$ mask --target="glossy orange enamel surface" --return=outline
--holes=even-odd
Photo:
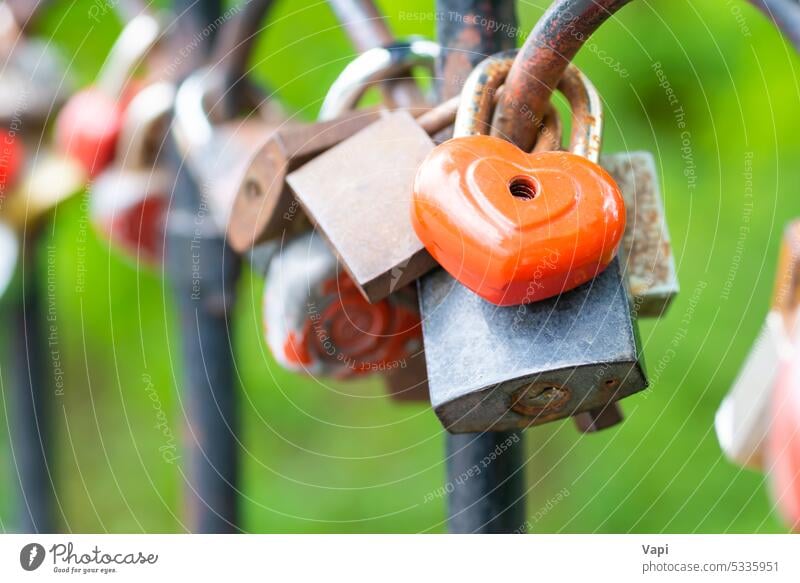
[[[488,301],[498,305],[514,305],[541,300],[571,289],[592,279],[606,267],[615,255],[625,228],[625,208],[621,192],[612,178],[598,165],[580,156],[566,152],[525,153],[507,141],[487,136],[470,136],[450,140],[436,147],[421,166],[416,176],[412,206],[412,223],[419,238],[438,263],[463,284]],[[510,189],[511,184],[527,184],[525,188]],[[530,197],[513,196],[512,190]]]

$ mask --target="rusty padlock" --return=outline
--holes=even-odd
[[[414,294],[407,289],[373,305],[366,302],[318,234],[311,232],[299,236],[288,243],[270,263],[264,295],[264,321],[268,345],[276,359],[285,368],[309,374],[343,379],[407,368],[409,359],[421,350],[420,325]]]
[[[455,117],[454,102],[448,102],[435,111],[422,115],[426,118],[418,123],[410,113],[405,111],[392,112],[312,160],[288,176],[287,181],[308,216],[329,242],[356,285],[370,302],[376,302],[412,282],[436,265],[412,230],[408,211],[414,176],[420,163],[434,147],[431,135],[450,125]],[[425,43],[427,63],[431,68],[439,47],[434,43]],[[351,87],[364,86],[348,79],[358,77],[349,66],[344,72]],[[333,114],[332,108],[323,106],[323,111]]]
[[[235,200],[229,232],[229,242],[235,250],[242,252],[258,243],[302,232],[308,229],[308,222],[286,180],[287,175],[308,162],[379,119],[380,113],[373,109],[354,111],[360,99],[371,86],[402,73],[417,65],[431,66],[439,48],[435,44],[418,38],[384,47],[370,49],[349,63],[328,91],[321,107],[318,123],[277,131],[260,149],[253,158]]]
[[[201,190],[203,200],[214,223],[213,228],[220,233],[226,233],[233,202],[247,164],[253,153],[284,121],[283,112],[273,101],[263,101],[246,118],[230,120],[222,119],[212,121],[206,103],[212,94],[219,94],[224,77],[220,71],[202,69],[195,72],[182,83],[177,93],[175,105],[175,119],[172,132],[181,154],[186,161]]]
[[[766,440],[774,414],[773,406],[775,385],[780,380],[781,353],[791,349],[793,332],[800,305],[800,221],[794,221],[788,225],[784,232],[776,273],[772,303],[761,331],[730,390],[721,404],[715,416],[715,428],[718,440],[723,451],[730,460],[740,465],[756,469],[767,469],[765,450]],[[791,383],[786,380],[786,399],[791,398]]]
[[[134,71],[156,44],[160,33],[160,25],[155,18],[147,14],[141,14],[126,24],[122,32],[115,42],[94,85],[73,95],[59,113],[55,131],[55,142],[60,151],[79,160],[90,177],[95,176],[113,160],[125,108],[129,99],[134,95],[138,87],[131,79]]]
[[[436,270],[419,281],[420,302],[431,402],[442,423],[451,432],[503,431],[537,425],[583,412],[599,412],[613,410],[613,402],[645,388],[647,384],[638,337],[618,259],[613,260],[594,280],[556,298],[504,308],[488,303],[452,278],[445,270]],[[466,124],[474,124],[470,131],[487,130],[494,98],[513,60],[514,52],[487,59],[472,72],[462,94],[465,117],[458,116]],[[573,109],[572,138],[595,161],[599,155],[601,114],[599,97],[590,82],[574,68],[560,84]],[[551,262],[540,265],[543,274]]]
[[[138,264],[155,265],[163,262],[166,216],[172,182],[169,172],[160,162],[159,155],[166,134],[175,94],[175,88],[170,83],[163,82],[150,85],[139,91],[131,100],[124,113],[114,164],[102,172],[92,183],[90,189],[90,217],[97,231],[114,247],[119,249]]]
[[[676,272],[675,263],[654,157],[650,152],[639,151],[614,153],[600,156],[600,164],[613,178],[618,185],[625,201],[627,215],[626,226],[620,250],[620,259],[636,317],[660,317],[664,315],[680,289]]]

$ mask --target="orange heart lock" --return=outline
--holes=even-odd
[[[577,68],[570,65],[558,88],[573,106],[570,152],[552,151],[526,153],[505,140],[480,134],[491,111],[491,95],[463,98],[457,117],[454,138],[434,148],[417,172],[412,203],[412,223],[419,238],[437,262],[456,279],[489,302],[502,306],[522,304],[546,299],[586,283],[604,270],[615,256],[625,228],[625,207],[621,192],[611,176],[597,164],[602,128],[601,103],[590,103],[591,115],[576,97],[590,85]]]

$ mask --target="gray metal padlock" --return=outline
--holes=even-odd
[[[441,269],[418,281],[431,402],[443,425],[452,433],[510,430],[537,425],[580,413],[608,408],[615,401],[647,387],[636,325],[633,321],[626,287],[617,257],[597,278],[561,296],[526,305],[498,307],[480,298]],[[472,73],[465,84],[459,120],[468,128],[490,119],[492,92],[500,86],[513,57],[506,54],[485,60]],[[600,131],[587,131],[586,123],[603,124],[599,97],[590,82],[578,72],[587,114],[573,117],[573,145],[576,136],[585,135],[584,151],[590,159],[598,160]]]

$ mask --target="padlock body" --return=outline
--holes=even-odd
[[[377,302],[416,280],[421,275],[437,265],[415,233],[409,215],[414,178],[419,165],[434,147],[433,141],[408,112],[392,112],[315,158],[288,176],[287,181],[308,216],[325,237],[360,290],[369,301]]]
[[[647,383],[636,327],[630,317],[630,306],[617,259],[592,281],[558,297],[521,306],[498,307],[484,300],[440,269],[422,278],[419,285],[424,344],[427,363],[431,403],[444,426],[452,433],[511,430],[544,423],[596,408],[644,389]]]
[[[91,178],[95,176],[113,160],[123,118],[123,110],[117,101],[99,89],[89,88],[74,95],[65,105],[57,118],[55,138],[60,151],[77,159]]]
[[[637,317],[659,317],[664,315],[680,288],[675,267],[674,256],[654,158],[650,152],[622,152],[602,156],[600,162],[614,179],[621,191],[626,204],[626,226],[620,250],[620,255],[624,273],[632,299],[634,312]]]
[[[615,256],[625,228],[625,208],[621,193],[614,181],[600,166],[583,157],[566,152],[525,153],[506,141],[488,136],[469,136],[450,140],[436,147],[422,164],[416,176],[412,209],[412,222],[416,233],[439,264],[468,288],[495,305],[507,306],[543,300],[579,286],[603,271]]]
[[[421,331],[417,307],[410,296],[400,293],[375,304],[366,301],[347,274],[341,271],[336,259],[318,235],[309,233],[292,241],[273,259],[267,275],[264,299],[264,320],[268,344],[277,361],[289,370],[339,378],[349,378],[375,373],[386,373],[409,365],[408,358],[421,350]]]

